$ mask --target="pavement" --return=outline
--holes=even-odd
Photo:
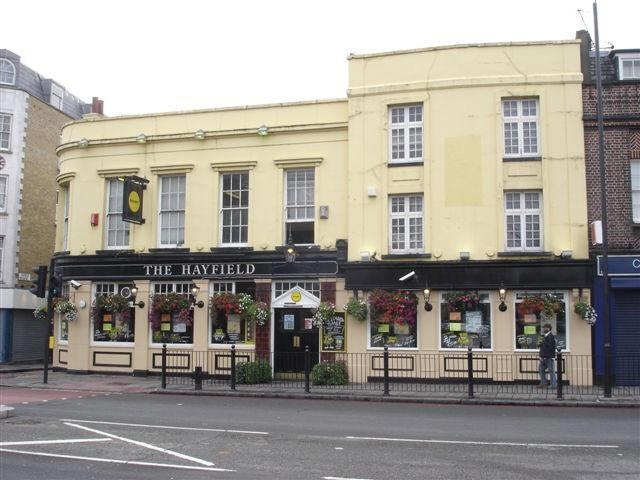
[[[510,386],[476,385],[475,398],[469,398],[464,384],[450,390],[434,384],[432,391],[412,390],[405,384],[390,384],[390,396],[382,395],[382,385],[369,386],[367,391],[353,388],[312,386],[309,394],[304,393],[304,386],[288,384],[238,385],[233,392],[227,382],[205,382],[202,391],[195,391],[191,379],[171,379],[165,390],[160,389],[160,376],[135,377],[130,375],[96,374],[82,375],[50,371],[47,384],[43,384],[43,371],[0,372],[0,404],[7,405],[29,402],[44,402],[54,399],[129,393],[147,393],[228,397],[247,397],[305,399],[319,399],[385,402],[505,405],[611,407],[640,408],[640,394],[632,394],[640,391],[615,389],[611,398],[607,398],[590,388],[583,391],[568,392],[562,400],[556,399],[556,392],[550,389],[520,389]]]

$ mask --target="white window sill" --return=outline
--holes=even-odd
[[[418,352],[420,348],[416,347],[398,347],[400,348],[392,347],[388,347],[388,352],[395,351],[401,351]],[[369,347],[368,346],[367,351],[384,351],[384,347]]]
[[[227,350],[231,350],[231,348],[234,344],[209,344],[208,347],[210,349]],[[255,350],[255,344],[235,344],[235,346],[237,351],[242,350]]]
[[[68,340],[58,340],[57,343],[58,346],[68,346]]]
[[[193,344],[191,344],[166,343],[167,349],[193,349]],[[150,343],[148,347],[153,348],[162,349],[163,344],[161,343]]]
[[[117,342],[97,341],[93,341],[89,343],[91,347],[115,347],[130,348],[134,348],[136,343],[132,342]]]
[[[442,352],[453,352],[464,353],[468,352],[468,348],[466,347],[460,347],[456,348],[454,347],[451,347],[447,348],[439,348],[438,350]],[[494,349],[490,348],[491,349],[483,348],[473,348],[472,351],[475,352],[481,352],[492,353]]]
[[[514,351],[512,352],[507,352],[510,353],[525,353],[529,354],[532,353],[539,354],[539,349],[514,349]],[[562,353],[570,353],[570,350],[563,350],[565,349],[561,350]]]

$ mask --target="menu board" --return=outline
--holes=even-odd
[[[346,331],[345,312],[338,312],[328,321],[323,322],[321,330],[321,344],[323,352],[346,352]]]

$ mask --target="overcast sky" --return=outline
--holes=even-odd
[[[21,56],[24,63],[40,73],[61,83],[71,92],[88,102],[95,95],[104,100],[107,116],[342,97],[346,96],[348,53],[365,53],[467,43],[574,39],[576,30],[586,28],[577,10],[581,8],[586,25],[593,36],[592,0],[436,0],[409,1],[401,0],[320,0],[316,1],[254,0],[199,1],[191,0],[84,0],[4,1],[1,8],[0,48],[6,48]],[[602,0],[598,3],[601,49],[611,43],[617,48],[640,48],[640,0]]]

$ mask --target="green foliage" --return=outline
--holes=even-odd
[[[345,306],[345,310],[347,314],[356,319],[360,321],[365,321],[367,317],[368,309],[366,301],[353,297],[351,297]]]
[[[336,362],[334,363],[324,362],[315,365],[311,372],[311,380],[314,385],[346,385],[348,380],[347,366],[342,362]]]
[[[129,309],[129,299],[119,294],[115,294],[113,295],[102,295],[97,297],[95,301],[95,306],[99,313],[118,313],[123,312]]]
[[[239,384],[248,384],[269,383],[272,379],[271,367],[269,363],[262,361],[256,361],[252,362],[245,362],[241,363],[236,366],[236,382]]]

